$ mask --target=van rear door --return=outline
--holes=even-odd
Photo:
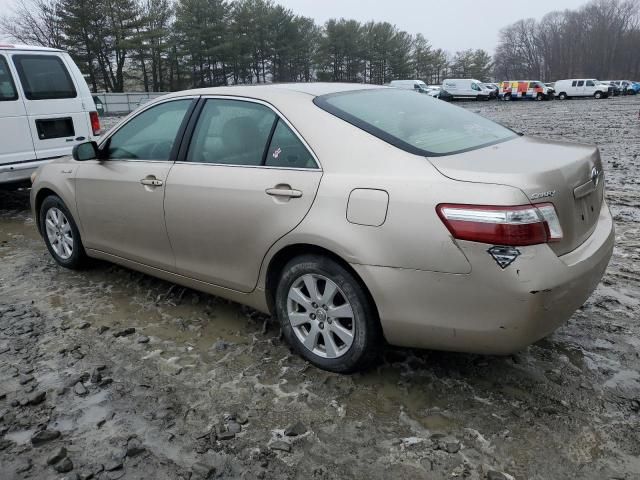
[[[70,154],[73,146],[91,138],[89,116],[83,101],[81,86],[76,84],[66,61],[66,55],[56,52],[46,52],[29,51],[13,54],[12,59],[24,92],[26,109],[36,156],[40,160],[58,157]]]
[[[15,82],[14,77],[7,58],[4,54],[0,52],[0,131],[2,140],[0,144],[0,172],[10,171],[12,165],[17,165],[35,158],[33,142],[30,133],[25,107]]]

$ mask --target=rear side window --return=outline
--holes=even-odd
[[[577,81],[573,81],[572,83],[572,87],[576,87],[577,85]]]
[[[13,60],[17,70],[26,98],[30,100],[39,100],[73,98],[77,97],[77,93],[68,71],[61,58],[51,55],[14,55]]]
[[[281,120],[279,120],[273,135],[266,158],[265,166],[292,168],[317,168],[317,164],[305,146],[288,126]]]
[[[209,99],[205,104],[198,120],[186,158],[187,162],[250,166],[261,166],[269,138],[277,120],[275,113],[269,108],[263,105],[246,101]]]
[[[13,79],[7,63],[4,57],[0,55],[0,101],[10,101],[17,100],[18,97]]]
[[[377,88],[332,94],[314,98],[314,103],[319,107],[394,146],[410,153],[425,156],[440,156],[469,151],[512,139],[517,137],[516,133],[500,125],[464,109],[426,95],[416,95],[410,91],[387,88]]]

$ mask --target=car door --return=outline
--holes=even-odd
[[[194,129],[189,144],[183,143],[179,159],[168,176],[165,199],[165,216],[168,233],[176,258],[176,269],[180,274],[213,284],[244,292],[252,291],[255,287],[262,261],[269,248],[280,238],[293,229],[302,221],[312,204],[322,175],[319,165],[308,147],[285,120],[266,104],[248,99],[209,98],[203,101],[198,117],[187,131]]]
[[[79,162],[75,178],[77,205],[85,247],[163,269],[173,269],[175,262],[165,227],[163,206],[166,180],[174,160],[182,133],[196,100],[183,97],[162,102],[149,107],[127,121],[100,145],[100,160]]]
[[[5,55],[0,54],[0,130],[2,138],[0,145],[0,172],[12,168],[9,166],[35,159],[33,142],[29,130],[25,107],[15,82],[12,71]]]
[[[42,160],[68,155],[74,144],[90,139],[88,128],[87,115],[85,106],[62,54],[54,52],[45,52],[31,51],[12,54],[12,58],[24,95],[24,101],[35,152],[36,158]]]

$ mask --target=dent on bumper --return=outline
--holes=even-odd
[[[389,343],[401,346],[493,354],[506,354],[515,352],[548,335],[565,322],[587,299],[597,286],[610,260],[614,242],[613,221],[607,206],[603,205],[596,230],[582,245],[569,254],[558,258],[546,244],[520,248],[521,254],[508,268],[501,269],[487,252],[488,246],[471,242],[458,242],[474,268],[470,274],[449,274],[414,270],[358,265],[352,265],[369,288],[376,302],[385,336]]]

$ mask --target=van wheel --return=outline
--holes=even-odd
[[[542,101],[543,99],[543,95],[542,93],[538,93],[536,96],[535,100],[538,101]]]
[[[66,268],[73,269],[79,269],[86,265],[88,258],[85,252],[76,223],[63,201],[59,197],[51,195],[47,197],[42,204],[39,213],[39,220],[42,234],[47,248],[54,259],[58,264]]]
[[[512,98],[510,93],[506,93],[508,94],[505,94],[503,98],[504,98],[504,101],[511,101]]]
[[[372,363],[377,356],[381,337],[381,330],[375,309],[360,283],[351,273],[335,261],[319,255],[303,255],[293,259],[285,266],[276,291],[276,310],[284,336],[297,353],[319,368],[340,373],[350,373],[361,369]]]
[[[602,98],[602,92],[598,91],[596,91],[594,95],[595,99],[599,99]]]
[[[562,100],[566,100],[567,98],[567,96],[565,92],[561,92],[558,96],[559,99]]]

